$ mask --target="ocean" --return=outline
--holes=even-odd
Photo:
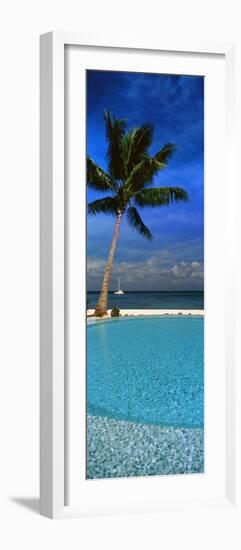
[[[115,295],[112,290],[110,293],[109,291],[108,308],[117,307],[121,309],[204,309],[204,291],[128,291],[121,295]],[[99,295],[99,291],[88,291],[87,297],[88,309],[91,309],[95,307],[97,303]]]

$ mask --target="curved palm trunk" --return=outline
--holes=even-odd
[[[114,254],[115,254],[116,246],[120,228],[121,220],[122,220],[123,212],[117,213],[117,215],[113,237],[108,258],[105,269],[104,274],[101,292],[99,298],[98,303],[95,310],[95,316],[102,316],[107,313],[107,309],[108,295],[110,279],[112,270]]]

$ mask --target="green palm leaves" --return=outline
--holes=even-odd
[[[185,190],[181,188],[175,187],[169,188],[171,187],[161,187],[163,188],[158,188],[144,189],[138,193],[135,197],[135,203],[140,207],[159,207],[164,205],[168,205],[172,202],[187,201],[188,196]]]
[[[105,191],[116,190],[115,183],[108,174],[105,173],[103,169],[102,169],[89,158],[87,160],[87,180],[89,188],[93,189],[93,190],[105,192]]]
[[[136,229],[139,233],[141,235],[151,241],[153,237],[150,231],[144,223],[141,218],[136,208],[132,206],[130,206],[127,210],[127,218],[130,225]]]
[[[154,156],[150,156],[148,152],[153,139],[153,127],[149,124],[145,124],[126,133],[126,122],[115,118],[107,111],[105,115],[107,147],[108,174],[91,159],[87,157],[87,184],[91,189],[108,194],[106,197],[92,202],[88,205],[88,213],[94,215],[101,213],[115,215],[126,213],[129,224],[141,235],[150,240],[153,236],[142,220],[137,208],[168,206],[173,201],[184,201],[188,200],[187,192],[180,187],[151,187],[155,175],[165,168],[176,149],[175,145],[171,143],[165,144]]]

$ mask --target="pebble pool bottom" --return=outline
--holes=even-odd
[[[180,316],[178,317],[145,317],[99,321],[88,326],[87,331],[87,399],[88,427],[87,478],[115,477],[204,472],[203,443],[204,385],[204,321],[202,316]]]

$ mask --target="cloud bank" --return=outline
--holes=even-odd
[[[175,262],[169,258],[167,251],[162,252],[143,261],[125,261],[115,262],[113,269],[111,288],[116,289],[118,276],[121,276],[121,286],[126,290],[178,290],[199,290],[203,288],[204,267],[202,262],[195,260],[188,262],[181,261]],[[88,290],[99,290],[101,286],[105,264],[105,260],[97,257],[93,258],[88,258],[87,264],[88,286]]]

